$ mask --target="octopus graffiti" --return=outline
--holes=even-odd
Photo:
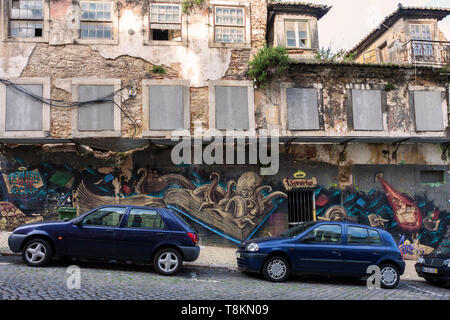
[[[281,200],[288,198],[285,193],[278,191],[273,191],[271,186],[263,184],[262,178],[256,172],[247,172],[241,175],[237,181],[230,179],[225,186],[221,185],[221,178],[218,172],[214,172],[209,176],[210,182],[197,186],[181,174],[171,174],[159,175],[156,171],[144,169],[137,170],[141,175],[134,188],[138,194],[126,197],[99,196],[89,190],[82,181],[75,193],[75,198],[79,207],[85,210],[107,203],[132,204],[137,205],[159,207],[173,206],[200,220],[213,228],[225,233],[240,241],[247,238],[268,214],[272,213],[278,206]]]

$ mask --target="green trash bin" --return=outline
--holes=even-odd
[[[70,219],[68,220],[75,218],[77,213],[77,209],[72,207],[60,207],[58,210],[59,216],[59,220]]]

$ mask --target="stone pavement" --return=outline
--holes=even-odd
[[[44,299],[57,300],[84,300],[88,299],[109,300],[206,300],[374,300],[450,300],[450,288],[434,287],[424,282],[402,280],[395,290],[375,289],[368,289],[365,281],[343,278],[313,277],[291,277],[288,281],[281,283],[272,283],[265,280],[260,276],[228,270],[185,266],[177,276],[166,277],[156,274],[150,266],[76,261],[63,262],[55,261],[45,268],[32,268],[24,264],[19,256],[0,256],[0,299],[40,300]],[[80,287],[71,289],[67,284],[71,274],[67,272],[70,265],[77,265],[80,269]]]

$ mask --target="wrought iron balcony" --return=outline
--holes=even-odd
[[[404,46],[404,61],[411,64],[430,65],[441,66],[450,65],[450,42],[444,41],[418,40],[409,40]]]

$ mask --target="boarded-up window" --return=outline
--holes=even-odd
[[[215,106],[216,128],[220,130],[249,130],[248,99],[248,86],[215,86]]]
[[[42,124],[43,120],[42,116],[43,110],[43,103],[34,99],[28,95],[15,91],[9,86],[6,87],[6,118],[5,131],[41,131],[43,126]],[[42,97],[43,93],[43,85],[19,85],[24,89],[38,96]]]
[[[382,97],[381,90],[358,90],[354,89],[356,90],[352,90],[352,105],[353,127],[354,130],[368,130],[380,131],[384,130],[383,126],[382,109]]]
[[[318,109],[318,93],[317,89],[309,88],[287,88],[286,91],[287,117],[289,130],[316,130],[320,129]]]
[[[102,103],[83,104],[78,109],[78,130],[83,131],[114,130],[114,101],[107,101]],[[78,90],[79,102],[90,101],[98,99],[102,99],[108,96],[109,100],[113,100],[114,86],[110,85],[80,85]]]
[[[176,130],[184,128],[184,91],[189,89],[183,86],[157,85],[153,85],[149,87],[149,116],[150,130]]]
[[[444,127],[441,92],[437,91],[414,91],[414,103],[415,113],[416,131],[443,131]]]

